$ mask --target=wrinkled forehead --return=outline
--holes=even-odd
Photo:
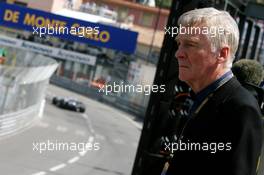
[[[182,41],[187,41],[196,42],[198,43],[202,41],[208,41],[208,39],[207,35],[200,33],[180,33],[176,36],[175,41],[179,42]]]

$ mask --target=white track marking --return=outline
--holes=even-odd
[[[53,172],[63,168],[67,165],[63,163],[64,164],[60,164],[49,169],[49,170]]]
[[[67,161],[69,162],[67,163],[71,164],[79,160],[81,158],[77,156],[73,158]]]
[[[88,140],[89,143],[92,143],[94,141],[94,137],[90,136]]]
[[[31,175],[46,175],[46,172],[40,171],[42,172],[35,173]]]
[[[94,137],[92,136],[90,136],[87,142],[88,143],[92,144],[93,140],[94,142]],[[81,156],[83,156],[87,153],[87,149],[84,150],[79,152],[80,157]]]
[[[63,133],[68,131],[68,129],[66,127],[58,125],[56,128],[57,131],[62,132],[63,132]]]
[[[84,150],[80,152],[79,153],[80,156],[84,156],[87,152],[87,150]]]
[[[94,136],[95,132],[92,125],[91,121],[88,115],[86,114],[82,114],[83,118],[87,119],[86,120],[91,133],[92,133]]]

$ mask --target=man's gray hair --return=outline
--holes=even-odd
[[[217,30],[214,34],[210,32],[209,32],[208,36],[211,43],[212,48],[212,52],[220,51],[221,48],[225,46],[229,46],[230,50],[230,54],[231,58],[229,58],[227,62],[226,67],[230,68],[235,57],[235,54],[237,50],[239,41],[239,30],[236,22],[227,11],[220,11],[214,8],[200,8],[202,9],[197,9],[189,11],[180,16],[179,20],[178,21],[178,25],[181,25],[185,27],[207,27],[209,31],[214,31],[210,29],[217,29]]]

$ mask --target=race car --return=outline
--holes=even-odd
[[[52,104],[56,105],[58,107],[71,110],[78,112],[80,112],[84,113],[85,111],[85,105],[81,102],[77,100],[69,98],[57,97],[53,97],[52,100]]]

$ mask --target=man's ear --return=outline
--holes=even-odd
[[[217,58],[217,62],[219,63],[223,63],[226,62],[229,57],[230,52],[230,48],[228,47],[225,47],[221,48],[221,49]]]

